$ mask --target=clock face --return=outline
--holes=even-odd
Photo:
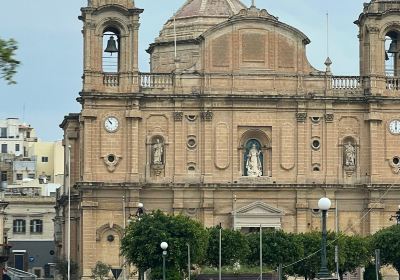
[[[119,123],[118,119],[115,117],[110,116],[112,117],[107,117],[104,123],[105,129],[109,132],[114,132],[118,129]]]
[[[400,120],[392,120],[389,124],[389,131],[393,134],[400,134]]]

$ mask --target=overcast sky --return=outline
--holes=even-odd
[[[82,62],[82,37],[81,33],[82,23],[77,18],[80,13],[80,7],[86,6],[87,0],[0,0],[0,38],[14,38],[19,42],[18,59],[22,61],[16,77],[18,84],[10,86],[0,79],[0,118],[19,117],[36,129],[39,138],[46,141],[53,141],[62,138],[62,130],[58,127],[67,113],[80,111],[80,106],[75,100],[81,88]],[[332,69],[335,75],[358,75],[359,56],[358,51],[357,26],[353,24],[362,10],[364,0],[256,0],[256,5],[260,8],[264,8],[284,22],[299,29],[311,39],[311,44],[307,48],[307,55],[312,65],[318,69],[323,70],[326,57],[326,12],[329,12],[330,29],[329,34],[330,39],[329,55],[333,63]],[[135,0],[136,6],[144,9],[141,19],[139,50],[140,70],[144,72],[149,70],[149,58],[145,50],[158,34],[167,20],[186,0]],[[242,0],[247,6],[252,0]]]

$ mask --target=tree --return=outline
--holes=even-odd
[[[246,258],[249,252],[249,246],[245,236],[238,231],[231,229],[222,229],[221,234],[221,266],[230,266],[238,262],[241,263],[246,260]],[[219,227],[208,228],[209,238],[207,251],[206,264],[214,267],[218,267],[219,263]]]
[[[98,261],[95,266],[92,270],[92,274],[91,278],[98,280],[97,279],[103,280],[107,278],[110,272],[111,266],[100,261]]]
[[[56,269],[63,280],[68,280],[68,261],[66,260],[61,260],[56,263]],[[70,271],[71,279],[77,279],[78,268],[78,264],[72,261],[71,260],[70,267]]]
[[[162,262],[162,250],[159,243],[166,241],[168,245],[166,260],[166,266],[168,270],[174,269],[180,273],[186,272],[187,258],[187,244],[190,244],[191,262],[194,264],[202,262],[206,251],[208,240],[208,236],[207,232],[199,222],[193,220],[188,217],[180,215],[174,216],[165,214],[159,210],[152,213],[141,216],[141,219],[130,223],[126,230],[125,235],[121,241],[121,252],[129,263],[134,264],[142,272],[152,267],[152,278],[155,279],[161,275],[158,275],[161,270]],[[171,272],[167,274],[167,279],[174,279],[176,274]]]
[[[299,260],[302,260],[293,265],[293,273],[297,275],[303,276],[306,280],[315,278],[320,268],[321,262],[321,232],[315,231],[311,232],[298,234],[298,238],[302,248],[304,248],[303,254]],[[331,232],[328,232],[327,237],[327,254],[328,268],[331,272],[335,270],[334,253],[334,249],[335,243],[333,242],[335,239],[335,234]]]
[[[393,225],[393,226],[383,229],[375,233],[372,237],[372,249],[380,249],[381,264],[386,265],[392,265],[397,271],[400,275],[400,225]]]
[[[279,230],[264,230],[262,233],[262,242],[263,264],[265,264],[271,268],[275,269],[281,264],[289,264],[293,262],[301,257],[303,253],[303,249],[296,235]],[[249,264],[259,264],[260,247],[259,244],[259,233],[251,233],[248,237],[250,248],[251,253],[249,254],[248,261]]]
[[[339,238],[339,273],[340,279],[343,279],[343,274],[347,272],[353,273],[358,267],[367,265],[371,259],[371,251],[370,251],[368,239],[357,235],[353,236],[341,235]]]
[[[13,77],[16,73],[16,69],[20,62],[14,58],[15,54],[15,52],[17,49],[17,44],[15,40],[13,39],[5,40],[0,38],[0,77],[8,82],[8,84],[15,84]]]

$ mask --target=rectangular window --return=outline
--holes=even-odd
[[[42,162],[48,162],[48,157],[42,157]]]
[[[15,151],[18,152],[20,151],[20,144],[15,144]]]
[[[1,144],[1,153],[7,153],[7,144]]]
[[[23,178],[23,174],[17,173],[16,176],[17,181],[18,180],[22,180]]]
[[[25,233],[26,231],[26,221],[22,219],[16,219],[14,220],[13,221],[13,233]]]
[[[0,128],[0,138],[7,138],[7,128]]]
[[[3,182],[7,181],[7,171],[1,171],[1,182]]]
[[[33,179],[35,179],[35,174],[31,173],[29,175],[28,173],[28,178]]]
[[[43,221],[39,219],[34,219],[36,220],[31,220],[30,223],[30,232],[33,233],[42,233],[43,231]]]

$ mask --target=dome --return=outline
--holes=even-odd
[[[184,4],[165,24],[158,38],[156,38],[155,42],[166,42],[174,40],[175,32],[178,40],[187,40],[194,39],[210,28],[226,20],[230,17],[240,12],[240,10],[248,8],[239,0],[187,0]]]
[[[247,7],[238,0],[187,0],[185,4],[181,7],[175,15],[175,19],[181,18],[201,16],[208,17],[217,17],[219,16],[224,17],[228,17],[238,13],[242,9]]]

